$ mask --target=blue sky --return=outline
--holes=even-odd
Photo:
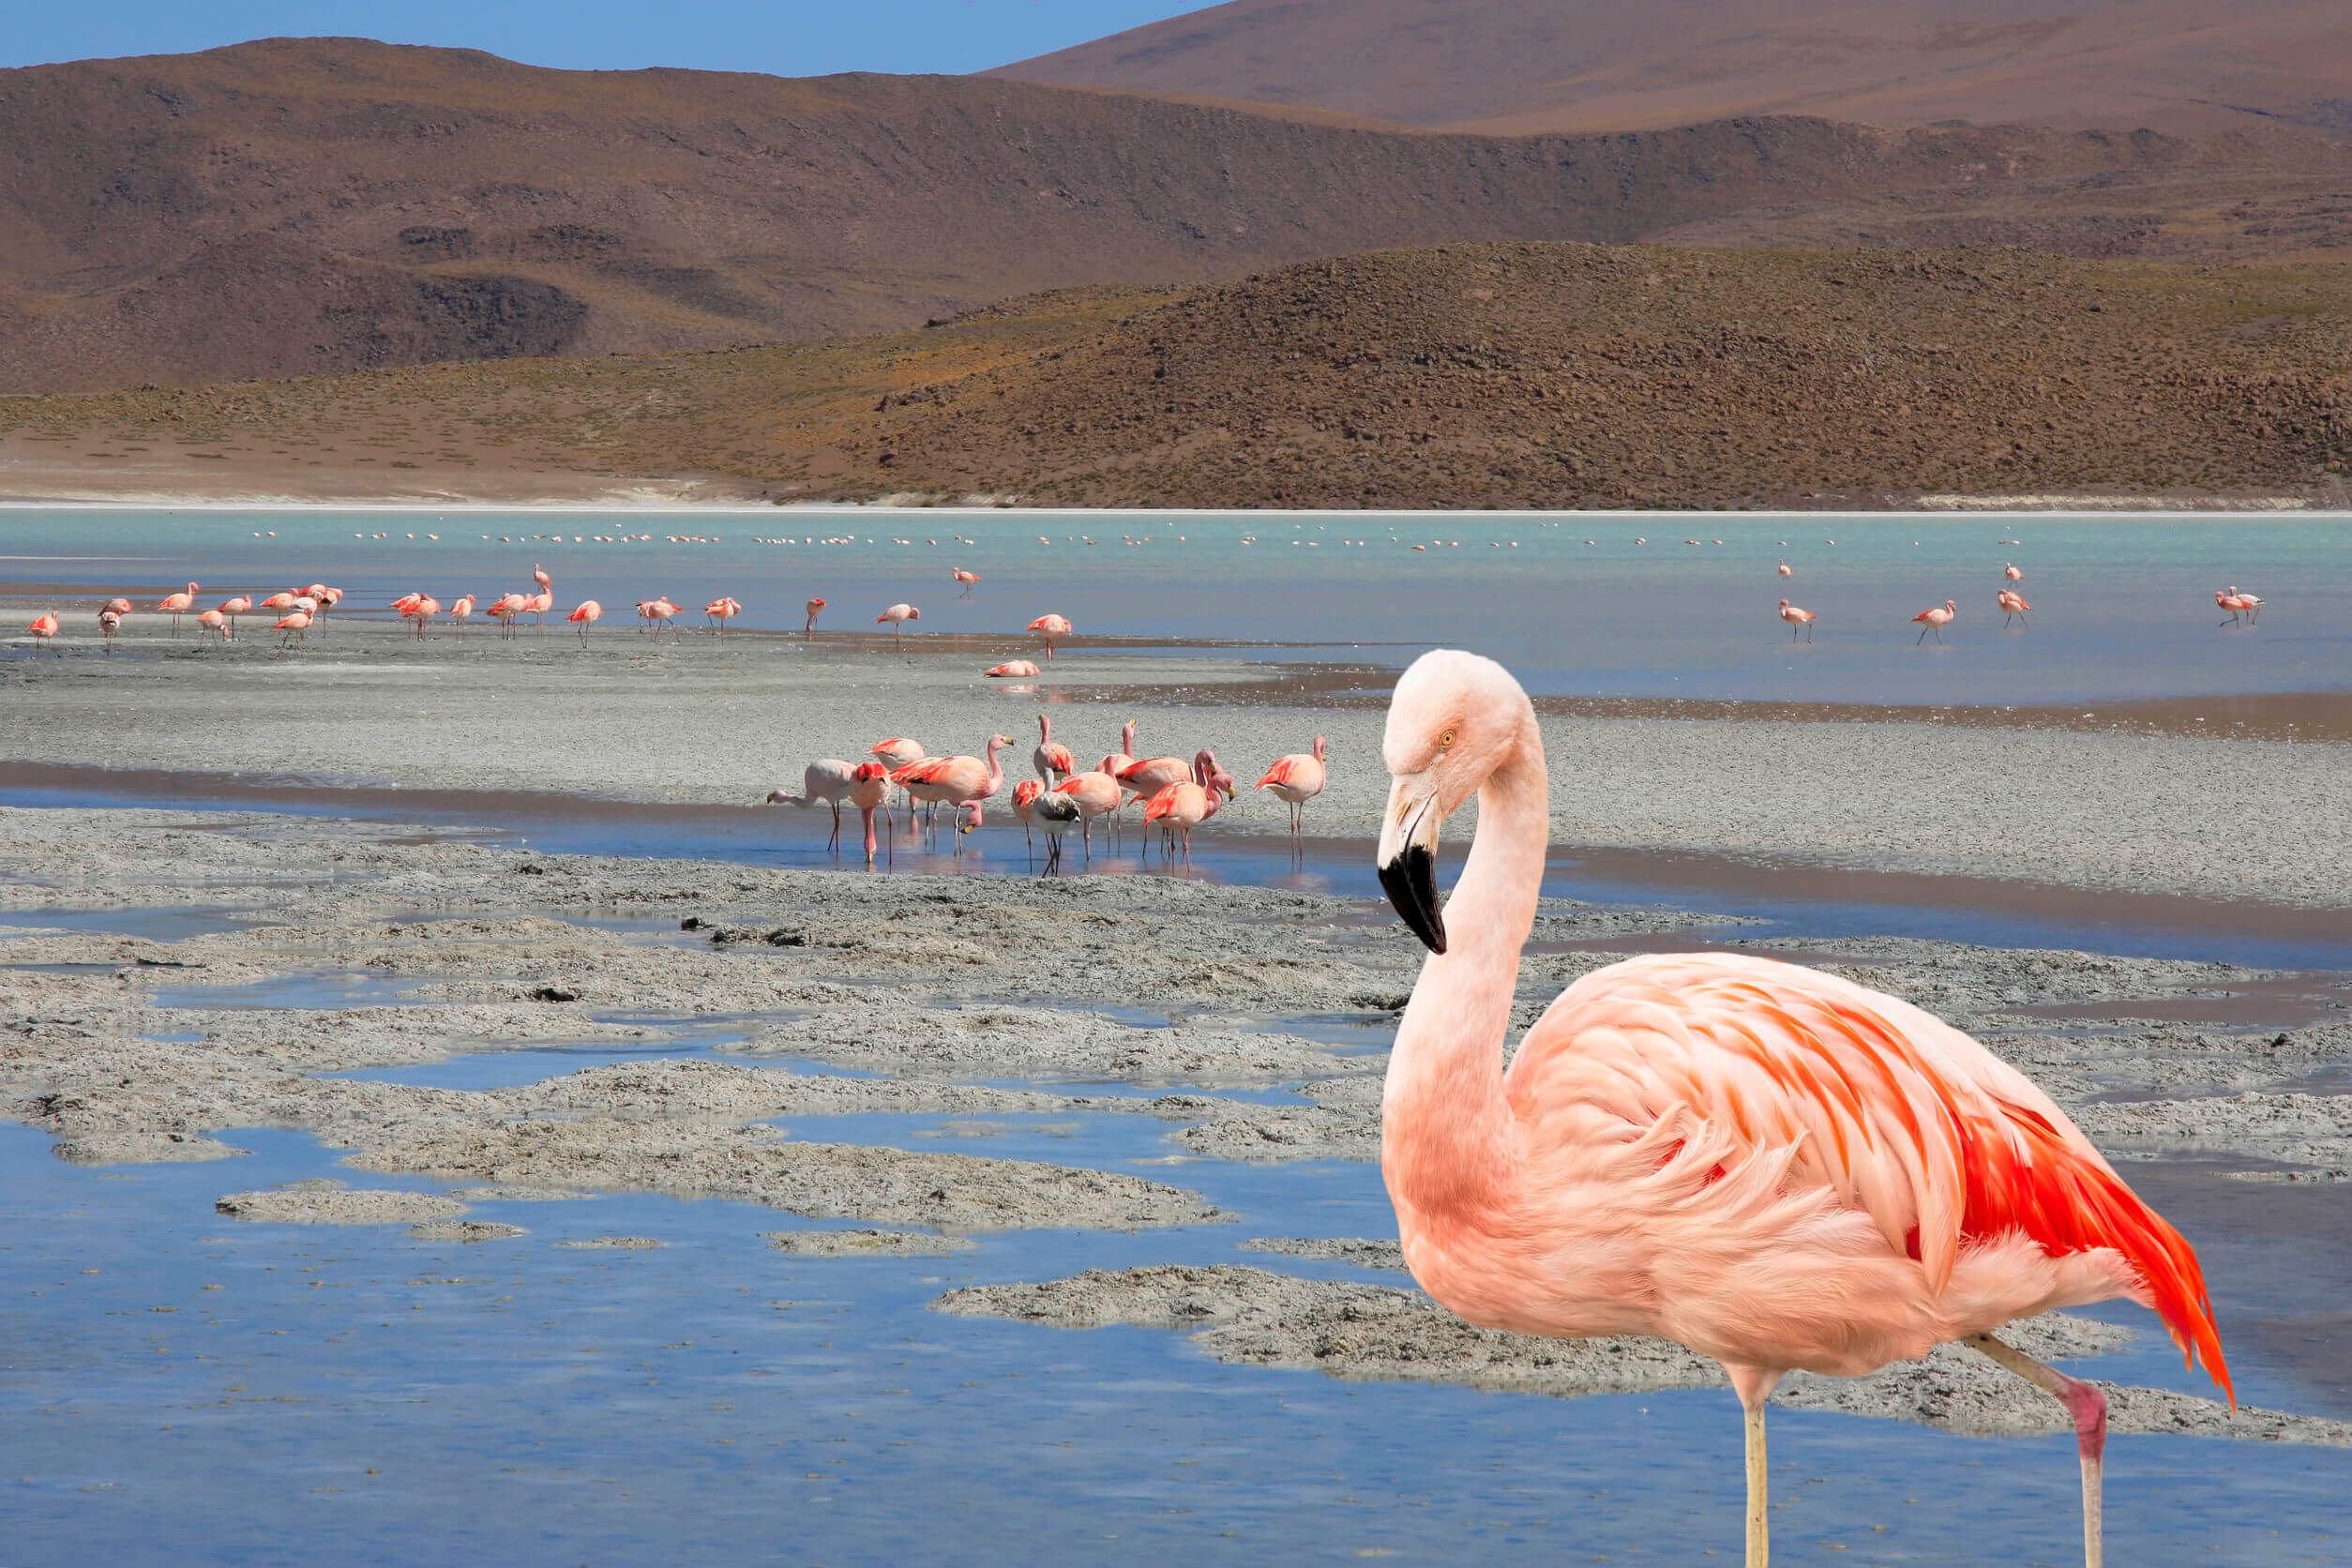
[[[621,68],[656,65],[808,75],[852,69],[957,72],[982,69],[1195,8],[1207,0],[86,0],[66,4],[0,0],[0,67],[101,56],[188,52],[261,37],[340,35],[481,49],[532,64],[580,68]]]

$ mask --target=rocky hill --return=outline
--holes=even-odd
[[[83,62],[0,73],[0,393],[309,374],[457,359],[636,353],[814,339],[910,326],[1012,295],[1084,284],[1199,282],[1338,252],[1475,239],[1847,246],[2003,241],[2088,255],[2322,255],[2352,242],[2352,150],[2292,133],[2213,140],[1953,127],[1889,133],[1815,118],[1749,118],[1624,135],[1468,136],[1366,128],[1328,114],[1274,113],[999,80],[855,76],[806,81],[689,71],[573,72],[530,68],[478,53],[317,39],[274,40],[191,55]]]
[[[2352,447],[2352,264],[2224,267],[2086,261],[2009,249],[1784,253],[1562,245],[1471,245],[1378,253],[1285,267],[1227,284],[1153,292],[1080,291],[985,309],[929,329],[830,344],[654,356],[435,367],[297,382],[0,402],[0,486],[15,493],[254,493],[524,497],[671,484],[670,493],[956,501],[977,495],[1054,504],[1248,506],[1907,505],[1934,493],[2305,498],[2344,505]]]
[[[1425,127],[1483,131],[1620,131],[1743,115],[1800,113],[1896,127],[1955,120],[2198,134],[2284,120],[2352,140],[2352,12],[2336,0],[1236,0],[999,69],[1007,78],[1315,106]]]

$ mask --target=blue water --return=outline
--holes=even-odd
[[[1862,517],[1838,514],[1105,514],[760,509],[745,512],[175,512],[21,508],[0,513],[0,580],[268,591],[317,580],[351,589],[351,607],[378,607],[414,588],[443,598],[529,589],[535,562],[552,574],[560,608],[594,596],[625,626],[634,601],[664,593],[689,611],[725,592],[746,606],[738,626],[797,629],[807,596],[830,600],[822,627],[870,630],[882,607],[908,599],[924,611],[914,633],[1010,633],[1047,610],[1068,615],[1082,634],[1175,642],[1240,639],[1262,659],[1349,658],[1392,664],[1432,643],[1470,647],[1503,658],[1533,691],[1560,694],[1898,702],[2028,702],[2331,688],[2352,681],[2352,518],[2342,514]],[[2022,566],[2033,629],[2004,631],[1993,599],[2005,561]],[[2259,627],[2220,630],[2211,594],[2224,585],[2248,588],[2268,601]],[[1950,597],[1962,608],[1941,648],[1914,649],[1911,615]],[[1791,644],[1774,611],[1783,596],[1819,614],[1813,645]],[[967,599],[947,580],[951,565],[980,571],[985,580]],[[127,652],[160,624],[134,615]],[[652,534],[651,542],[593,543],[598,535]]]

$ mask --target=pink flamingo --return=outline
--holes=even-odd
[[[980,575],[959,567],[952,567],[951,572],[951,579],[962,586],[963,591],[959,597],[970,597],[972,586],[978,584],[982,580]]]
[[[291,591],[281,591],[262,600],[257,608],[268,612],[283,612],[293,610],[298,596]]]
[[[1033,662],[1026,659],[1017,659],[995,665],[983,672],[986,678],[1033,678],[1040,674],[1039,667]]]
[[[959,835],[980,826],[979,804],[1001,791],[1005,780],[997,757],[1002,747],[1013,744],[1010,737],[994,734],[987,744],[985,760],[965,755],[922,760],[893,772],[890,779],[906,790],[911,798],[933,805],[946,804],[960,811],[970,808],[971,822],[958,829]]]
[[[313,583],[297,590],[297,596],[309,597],[319,603],[330,602],[331,597],[339,597],[339,593],[322,583]]]
[[[46,611],[33,618],[26,630],[35,640],[36,656],[40,647],[47,646],[53,648],[53,641],[60,630],[59,617],[53,611]],[[63,657],[60,651],[58,656]]]
[[[2021,569],[2011,564],[2005,563],[2003,570],[2005,579],[2013,582],[2021,580],[2024,575]]]
[[[830,805],[834,818],[827,847],[837,852],[841,820],[841,803],[850,794],[858,766],[838,759],[821,759],[807,764],[804,771],[804,792],[796,797],[782,790],[772,791],[766,798],[768,804],[789,804],[805,809],[822,802]]]
[[[1923,643],[1930,632],[1934,633],[1937,641],[1941,644],[1941,628],[1952,621],[1956,610],[1955,602],[1948,599],[1942,606],[1931,608],[1912,617],[1913,622],[1924,626],[1917,642]]]
[[[649,600],[637,602],[637,611],[641,618],[641,630],[651,628],[657,641],[660,631],[666,626],[682,641],[682,636],[671,622],[680,608],[663,596]]]
[[[568,623],[577,624],[581,645],[585,647],[590,627],[600,618],[602,611],[600,602],[591,599],[581,601],[566,617]]]
[[[2244,592],[2233,585],[2225,590],[2226,594],[2239,600],[2250,613],[2250,619],[2254,623],[2258,624],[2260,610],[2265,602],[2261,597],[2250,592]]]
[[[2244,617],[2253,608],[2244,597],[2230,593],[2226,590],[2216,590],[2214,596],[2217,606],[2230,613],[2230,620],[2218,625],[2224,626],[2237,624],[2244,624]]]
[[[123,619],[122,613],[110,607],[98,611],[98,621],[102,635],[106,654],[111,656],[113,644]]]
[[[2027,612],[2030,610],[2030,605],[2018,593],[2004,589],[1998,592],[1998,604],[2005,611],[2004,627],[2009,626],[2012,617],[2023,623]],[[2026,626],[2029,630],[2029,621]]]
[[[805,640],[813,640],[813,634],[819,614],[826,606],[827,601],[821,597],[808,599],[805,607],[807,617],[804,631]]]
[[[1094,770],[1075,774],[1063,780],[1052,792],[1059,796],[1067,796],[1076,804],[1082,833],[1082,848],[1091,862],[1091,825],[1093,821],[1106,817],[1113,818],[1113,829],[1123,796],[1118,782],[1108,771]]]
[[[486,615],[499,622],[501,639],[511,638],[515,633],[514,619],[520,612],[528,602],[523,595],[509,592],[484,610]]]
[[[879,759],[892,774],[927,758],[927,754],[921,743],[903,737],[884,739],[869,748],[868,755]],[[912,816],[913,798],[911,792],[905,797]]]
[[[1817,618],[1815,612],[1794,606],[1789,600],[1785,598],[1779,601],[1778,616],[1792,626],[1792,642],[1796,638],[1799,628],[1802,628],[1806,641],[1812,641],[1812,626]]]
[[[1479,1325],[1559,1338],[1649,1333],[1720,1361],[1745,1409],[1748,1563],[1767,1562],[1764,1401],[1787,1369],[1855,1377],[1957,1339],[2055,1395],[2073,1416],[2083,1479],[2087,1560],[2096,1565],[2104,1401],[2098,1389],[2028,1359],[1992,1335],[2012,1319],[2125,1295],[2153,1309],[2225,1392],[2231,1388],[2199,1268],[2187,1242],[2135,1197],[2061,1110],[2025,1076],[1922,1009],[1825,972],[1742,954],[1665,955],[1633,958],[1579,978],[1527,1033],[1506,1070],[1500,1060],[1546,858],[1550,794],[1537,717],[1520,686],[1500,664],[1442,650],[1418,658],[1394,690],[1382,749],[1393,781],[1375,864],[1395,911],[1429,949],[1386,1069],[1382,1166],[1409,1269],[1433,1298]],[[1475,795],[1477,832],[1452,897],[1440,914],[1434,876],[1440,823]]]
[[[200,642],[208,635],[217,635],[225,641],[228,636],[228,621],[226,616],[217,609],[210,609],[201,612],[195,617],[199,627],[198,636]]]
[[[1777,568],[1777,576],[1787,577],[1793,575],[1792,568],[1785,562],[1781,562]]]
[[[233,636],[236,619],[252,609],[252,601],[249,595],[238,595],[223,600],[217,608],[230,623],[230,631]]]
[[[106,611],[112,611],[119,617],[126,617],[132,612],[133,607],[130,600],[126,597],[115,597],[108,600],[101,608]]]
[[[460,596],[450,603],[445,613],[454,629],[461,635],[476,603],[475,596],[468,594]]]
[[[1042,739],[1033,752],[1033,763],[1041,777],[1048,787],[1058,782],[1057,776],[1065,778],[1077,771],[1075,758],[1068,748],[1052,741],[1050,714],[1041,712],[1038,716]]]
[[[533,613],[537,634],[544,635],[544,614],[553,608],[554,598],[551,588],[543,584],[537,595],[524,596],[520,612]],[[671,611],[676,612],[673,605]]]
[[[849,793],[850,799],[860,810],[863,822],[865,856],[868,867],[873,863],[877,847],[874,816],[877,809],[885,809],[890,788],[887,769],[880,762],[867,761],[856,765],[852,772]]]
[[[1203,748],[1190,762],[1179,757],[1160,757],[1131,762],[1116,775],[1122,786],[1131,792],[1132,799],[1147,799],[1170,785],[1195,778],[1205,765],[1212,773],[1217,768],[1214,754]]]
[[[180,627],[180,617],[191,609],[199,585],[191,581],[184,591],[168,595],[154,607],[158,613],[169,613],[173,619],[173,630],[175,637]]]
[[[291,641],[301,641],[313,618],[311,611],[297,609],[274,624],[273,628],[283,632],[279,645],[282,650]]]
[[[894,648],[897,645],[902,637],[903,626],[907,621],[919,620],[921,611],[916,608],[904,602],[891,605],[876,620],[876,624],[888,623],[894,625]]]
[[[1183,860],[1189,866],[1189,832],[1218,811],[1220,790],[1229,798],[1232,792],[1230,777],[1218,775],[1209,753],[1204,750],[1196,761],[1196,778],[1168,785],[1156,792],[1146,807],[1144,822],[1159,822],[1164,837],[1181,834]]]
[[[1033,835],[1032,831],[1036,803],[1046,792],[1047,786],[1035,779],[1022,779],[1015,785],[1012,799],[1012,812],[1022,823],[1030,853],[1033,859]]]
[[[1316,735],[1311,754],[1289,754],[1276,759],[1255,787],[1259,790],[1271,790],[1289,807],[1291,836],[1295,841],[1303,835],[1303,806],[1324,791],[1326,783],[1326,737]]]
[[[1072,634],[1072,622],[1060,614],[1047,613],[1028,624],[1027,629],[1037,634],[1045,644],[1048,661],[1054,657],[1054,645],[1057,641]]]
[[[439,601],[429,595],[419,594],[402,613],[412,622],[415,635],[419,641],[426,637],[429,621],[441,611],[442,607]]]
[[[704,613],[714,624],[717,634],[723,635],[727,621],[740,614],[743,606],[731,596],[721,596],[705,605]]]

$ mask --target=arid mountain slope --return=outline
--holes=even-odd
[[[703,494],[959,499],[975,494],[1085,505],[1327,506],[1900,505],[1929,492],[2314,496],[2343,505],[2352,423],[2352,264],[2227,268],[2088,262],[2013,250],[1788,253],[1573,246],[1475,245],[1352,256],[1185,291],[1084,291],[1012,303],[928,329],[858,341],[692,354],[434,367],[283,384],[0,401],[0,487],[18,493],[83,477],[179,492],[188,469],[249,492],[366,475],[374,494],[528,496],[585,476],[610,488],[692,480]]]
[[[530,68],[478,53],[333,40],[277,40],[193,54],[0,71],[0,393],[278,376],[450,359],[646,351],[797,339],[907,326],[1011,295],[1083,284],[1202,280],[1364,248],[1499,239],[1843,245],[2006,241],[2088,254],[2280,254],[2352,243],[2352,150],[2296,134],[2214,141],[1965,128],[1888,133],[1806,118],[1743,120],[1620,136],[1433,136],[1123,94],[970,78],[841,77],[809,81],[683,71],[570,72]]]
[[[1235,0],[999,69],[1007,78],[1320,107],[1424,127],[1483,131],[1603,131],[1657,128],[1730,116],[1795,113],[1900,127],[1947,120],[2201,133],[2278,119],[2352,139],[2352,10],[2338,0]]]

